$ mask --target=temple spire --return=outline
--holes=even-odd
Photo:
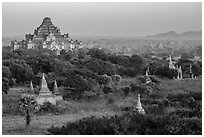
[[[137,103],[135,107],[135,111],[136,111],[141,114],[145,114],[145,112],[143,108],[142,107],[140,99],[140,94],[138,94],[138,96]]]
[[[146,77],[150,76],[148,74],[148,70],[146,70],[145,76],[148,76]]]
[[[178,74],[177,78],[179,79],[183,79],[181,66],[179,66],[177,72],[178,70]]]
[[[190,78],[194,78],[192,70],[192,65],[190,63]]]
[[[169,59],[169,63],[171,66],[172,62],[172,59],[170,54]]]
[[[34,90],[33,85],[31,80],[30,85],[30,91],[33,91]]]
[[[141,109],[142,107],[140,100],[140,94],[138,94],[138,97],[136,107],[137,109]]]
[[[169,57],[169,68],[172,69],[176,69],[174,65],[173,64],[171,54]]]
[[[152,82],[150,78],[148,73],[149,71],[149,67],[148,67],[145,74],[145,83],[147,84],[151,82]]]
[[[59,94],[58,90],[59,92],[56,80],[55,81],[53,89],[53,93],[55,94]]]
[[[47,83],[43,72],[42,79],[41,86],[40,90],[39,95],[49,95],[47,94],[51,95],[52,94],[48,88],[47,85]]]

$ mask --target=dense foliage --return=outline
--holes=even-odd
[[[86,118],[73,122],[69,122],[65,125],[61,127],[55,127],[53,126],[47,130],[52,134],[59,135],[131,135],[135,134],[144,135],[202,135],[202,109],[200,101],[202,100],[201,92],[188,92],[190,93],[175,94],[171,94],[166,97],[168,98],[162,98],[159,94],[155,93],[145,97],[142,100],[146,113],[145,115],[138,114],[137,112],[131,111],[133,108],[129,108],[127,112],[120,115],[110,116],[97,117],[93,116]],[[129,88],[125,87],[124,90],[126,92],[131,92]],[[115,101],[109,98],[110,102]]]
[[[202,132],[202,125],[201,121],[197,118],[179,118],[176,116],[171,114],[162,116],[157,115],[157,116],[149,114],[145,115],[141,115],[136,113],[128,113],[120,116],[116,115],[111,117],[106,117],[98,118],[94,117],[94,116],[82,119],[75,122],[69,123],[61,127],[54,127],[54,126],[48,129],[48,130],[51,134],[60,135],[138,135],[188,135],[199,134],[199,136]]]

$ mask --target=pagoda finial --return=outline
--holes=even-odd
[[[55,81],[53,89],[53,93],[55,94],[58,94],[58,88],[56,80]]]
[[[30,85],[30,91],[33,91],[34,90],[33,85],[31,80]]]
[[[145,76],[146,74],[147,78],[149,75],[148,74],[148,70],[147,68]]]
[[[138,94],[137,105],[136,103],[136,108],[141,109],[142,108],[140,100],[140,94]]]
[[[171,65],[172,63],[172,59],[170,54],[169,59]]]

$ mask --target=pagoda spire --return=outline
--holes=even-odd
[[[173,64],[171,55],[169,55],[169,68],[172,69],[176,69],[174,65]]]
[[[31,80],[30,85],[30,91],[33,91],[34,90],[33,85]]]
[[[152,82],[150,78],[148,73],[149,71],[149,67],[148,67],[145,74],[145,83],[147,84],[151,82]]]
[[[44,74],[44,72],[42,76],[41,86],[40,90],[39,95],[51,95],[52,94],[49,89],[48,89],[46,80]]]
[[[180,65],[178,69],[178,74],[177,78],[179,79],[183,79],[182,73],[182,69]]]
[[[56,80],[55,81],[53,89],[53,93],[55,94],[59,94],[58,90],[59,92]]]
[[[181,65],[180,67],[180,71],[181,79],[183,79],[182,70]]]
[[[192,70],[192,65],[190,63],[190,77],[193,78],[194,78]]]
[[[135,107],[135,111],[136,111],[141,114],[145,114],[145,112],[143,108],[142,107],[140,99],[140,94],[138,94],[138,96],[137,103]]]
[[[169,59],[169,64],[172,64],[172,59],[170,54]]]
[[[145,76],[146,74],[147,78],[149,75],[148,74],[148,70],[147,68]]]

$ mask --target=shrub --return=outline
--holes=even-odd
[[[130,87],[131,91],[134,93],[135,92],[144,93],[145,89],[145,87],[136,85],[135,84],[131,84]]]
[[[107,102],[107,104],[113,104],[115,101],[116,100],[112,97],[108,97]]]
[[[7,94],[9,89],[9,79],[8,79],[4,77],[2,77],[2,93],[3,93]]]
[[[167,66],[164,66],[157,68],[156,73],[155,71],[156,75],[158,75],[164,77],[170,78],[171,79],[177,76],[177,70],[173,69],[171,69]]]
[[[6,94],[2,95],[2,114],[5,115],[17,115],[21,114],[19,110],[19,107],[18,102],[21,96],[19,95],[4,95]]]
[[[59,135],[119,135],[137,135],[156,135],[183,134],[201,134],[202,132],[202,124],[200,119],[196,118],[188,118],[182,119],[177,117],[173,115],[166,115],[162,116],[158,115],[148,115],[150,114],[143,115],[136,113],[125,113],[127,114],[119,115],[121,116],[117,115],[111,117],[107,117],[97,118],[93,116],[86,118],[84,118],[75,122],[70,122],[65,125],[61,127],[55,127],[53,126],[47,130],[52,134]]]
[[[202,92],[188,92],[190,93],[185,93],[175,94],[177,95],[172,94],[168,95],[167,98],[170,102],[179,102],[180,106],[187,107],[191,108],[192,110],[193,108],[200,109],[201,107],[201,106],[199,102],[200,101],[202,100]]]
[[[130,92],[131,91],[130,87],[123,87],[122,90],[124,94],[124,96],[127,96]]]
[[[113,92],[111,91],[113,90],[109,87],[105,86],[103,88],[103,92],[106,94]]]
[[[52,104],[49,102],[44,102],[44,104],[40,106],[39,110],[35,113],[38,114],[48,114],[48,113],[52,114],[56,114],[63,113],[63,111],[64,110],[60,109],[61,108],[57,106]]]

